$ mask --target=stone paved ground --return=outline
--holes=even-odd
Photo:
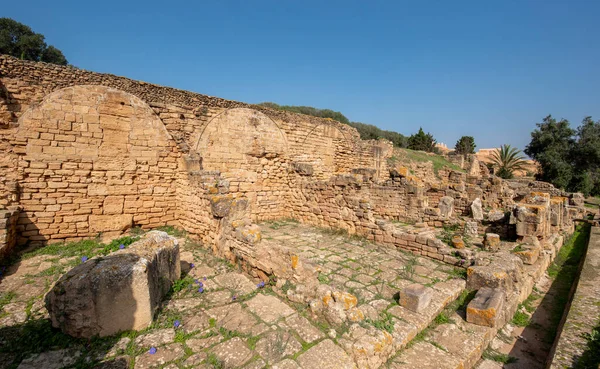
[[[142,332],[125,332],[116,336],[88,341],[73,339],[51,328],[43,302],[43,296],[60,275],[81,261],[82,256],[91,257],[118,248],[119,241],[106,247],[91,243],[50,248],[24,255],[22,259],[4,270],[0,280],[0,368],[61,368],[65,367],[138,368],[352,368],[361,363],[356,350],[365,346],[360,336],[365,332],[389,332],[394,339],[393,355],[428,325],[464,289],[464,282],[453,268],[433,261],[337,234],[289,222],[274,222],[262,225],[264,242],[282,242],[298,250],[300,256],[311,260],[320,267],[319,281],[356,295],[367,319],[357,324],[330,324],[320,317],[312,315],[307,305],[289,302],[285,296],[287,286],[257,287],[258,280],[253,280],[226,262],[214,257],[194,242],[182,240],[181,257],[184,276],[176,285],[152,326]],[[396,295],[400,289],[415,282],[433,287],[434,295],[429,309],[420,315],[398,306]]]

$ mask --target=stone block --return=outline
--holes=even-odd
[[[465,236],[477,236],[478,234],[478,223],[473,221],[467,221],[465,224],[464,228],[464,232]]]
[[[500,237],[498,234],[492,233],[487,233],[485,234],[484,245],[486,250],[491,251],[498,251],[500,246]]]
[[[127,248],[103,257],[95,257],[77,266],[61,277],[45,298],[46,306],[54,327],[59,328],[65,333],[75,337],[109,336],[124,330],[138,330],[146,328],[151,322],[163,298],[168,292],[174,282],[180,278],[180,262],[178,241],[164,232],[152,230]]]
[[[474,220],[480,221],[484,219],[482,205],[480,198],[475,198],[471,205],[471,212]]]
[[[431,288],[424,286],[420,284],[412,284],[400,291],[400,305],[412,311],[419,313],[427,307],[431,301],[432,296],[432,292]]]
[[[493,327],[497,326],[502,309],[504,305],[505,294],[502,290],[484,287],[484,288],[479,289],[475,297],[467,306],[467,322],[482,326]]]
[[[455,248],[459,249],[463,249],[465,248],[465,244],[464,241],[461,236],[457,235],[456,235],[452,237],[452,244]]]
[[[453,213],[454,209],[454,201],[453,197],[445,196],[440,199],[438,206],[440,210],[440,215],[443,217],[451,217]]]
[[[94,233],[107,232],[117,231],[121,232],[131,227],[132,223],[132,214],[122,214],[118,215],[114,215],[90,215],[89,219],[89,223],[90,231]]]

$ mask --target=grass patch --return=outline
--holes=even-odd
[[[376,320],[366,319],[366,323],[373,325],[375,328],[386,331],[391,334],[394,330],[394,326],[393,317],[390,313],[386,312],[382,312],[380,315],[380,319]]]
[[[184,230],[176,228],[176,227],[170,225],[168,226],[163,226],[155,228],[155,230],[157,230],[165,232],[170,235],[174,237],[183,237],[187,234]]]
[[[447,160],[446,158],[440,155],[407,149],[399,149],[401,148],[395,150],[396,156],[392,157],[392,162],[398,161],[403,162],[407,161],[416,162],[432,162],[433,166],[433,170],[436,175],[437,176],[440,169],[446,168],[461,172],[466,172],[463,169]]]
[[[548,269],[548,275],[554,280],[552,286],[552,292],[555,296],[550,311],[550,321],[545,339],[549,343],[554,342],[557,333],[557,329],[567,304],[571,288],[577,277],[580,262],[585,254],[591,226],[586,223],[576,227],[575,231],[562,247],[554,261]]]
[[[35,256],[42,255],[46,255],[57,256],[61,258],[80,257],[85,256],[89,258],[96,256],[104,256],[120,249],[121,245],[127,247],[140,238],[136,236],[126,236],[113,240],[108,244],[104,244],[99,241],[99,238],[91,239],[87,239],[75,242],[52,244],[21,255],[21,259],[28,259]]]
[[[514,315],[512,320],[512,324],[519,327],[525,327],[529,325],[530,321],[530,317],[528,314],[521,311],[517,311]],[[520,303],[519,308],[519,310],[522,306]]]
[[[500,353],[494,350],[488,348],[484,352],[482,356],[482,358],[494,361],[505,364],[513,363],[517,361],[518,359],[509,355]]]

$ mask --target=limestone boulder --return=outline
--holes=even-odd
[[[95,336],[107,336],[126,330],[137,330],[145,328],[150,324],[162,300],[176,280],[180,278],[180,261],[178,241],[164,232],[152,230],[127,248],[113,253],[107,256],[94,257],[77,266],[61,277],[45,297],[45,303],[54,327],[59,328],[65,333],[75,337],[89,338]]]
[[[482,203],[480,198],[475,198],[471,205],[471,209],[472,215],[474,220],[480,221],[484,219],[483,212]]]
[[[451,217],[453,213],[454,209],[454,199],[449,196],[445,196],[441,198],[438,206],[440,210],[440,215],[444,217]]]

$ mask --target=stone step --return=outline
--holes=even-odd
[[[399,369],[419,368],[424,369],[466,369],[473,368],[496,332],[495,328],[484,327],[466,322],[461,316],[455,313],[450,318],[453,323],[441,324],[426,333],[422,339],[403,350],[388,362],[388,368]]]

